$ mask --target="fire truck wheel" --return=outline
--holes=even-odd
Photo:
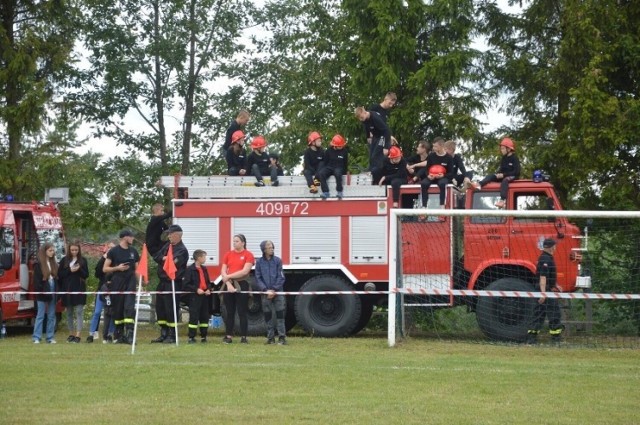
[[[298,322],[306,332],[312,335],[323,337],[341,337],[350,335],[356,327],[361,316],[361,301],[358,295],[319,295],[311,295],[297,296],[295,303],[295,312]],[[301,291],[315,292],[332,291],[349,291],[353,290],[352,286],[344,280],[338,277],[330,275],[320,275],[310,279],[302,286]]]
[[[536,302],[535,298],[499,297],[479,297],[476,309],[476,317],[480,328],[489,338],[500,341],[519,342],[526,340],[528,327],[533,316]],[[533,287],[528,283],[522,280],[514,278],[505,278],[494,281],[485,290],[496,291],[533,291]]]
[[[360,317],[356,326],[350,335],[355,335],[363,329],[365,328],[371,318],[373,312],[374,302],[371,298],[371,295],[360,295],[361,303],[361,312]]]

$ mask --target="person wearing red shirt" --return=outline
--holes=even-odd
[[[233,237],[233,249],[225,254],[222,261],[221,276],[223,286],[222,288],[225,292],[223,296],[226,312],[225,322],[226,334],[223,339],[223,343],[228,344],[232,343],[235,321],[235,314],[237,309],[240,325],[241,343],[248,343],[247,337],[248,329],[248,302],[250,286],[246,279],[250,273],[251,269],[255,262],[255,259],[252,253],[246,249],[246,238],[243,234],[238,234]]]

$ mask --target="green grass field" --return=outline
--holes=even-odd
[[[151,327],[142,325],[135,356],[129,346],[94,344],[67,344],[64,330],[57,333],[58,345],[32,344],[29,334],[15,335],[0,341],[1,377],[0,424],[114,424],[238,423],[245,424],[423,424],[632,424],[640,422],[640,350],[611,350],[541,346],[536,347],[457,342],[412,337],[393,348],[388,348],[385,334],[345,339],[320,339],[293,335],[288,346],[265,346],[263,338],[251,337],[249,345],[222,345],[219,333],[212,335],[209,344],[170,346],[147,343],[157,334]]]

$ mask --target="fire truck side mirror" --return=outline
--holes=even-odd
[[[1,254],[0,255],[0,268],[4,270],[9,270],[12,268],[13,264],[13,254],[11,253],[3,253]]]

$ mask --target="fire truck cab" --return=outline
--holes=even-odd
[[[33,283],[31,277],[39,246],[46,242],[50,242],[56,247],[56,258],[60,259],[64,254],[64,235],[59,211],[54,204],[6,202],[2,201],[0,207],[0,321],[20,325],[31,325],[36,315],[36,309],[35,296],[26,293],[33,292]],[[63,309],[58,306],[58,316]]]
[[[174,222],[183,228],[183,239],[188,250],[202,249],[207,252],[207,266],[211,277],[218,281],[222,256],[231,249],[233,234],[242,233],[247,237],[247,248],[258,258],[261,254],[259,243],[268,239],[274,242],[276,255],[282,259],[286,279],[285,291],[306,291],[318,294],[287,297],[287,328],[299,323],[308,333],[326,337],[345,336],[357,333],[367,325],[375,305],[387,301],[384,295],[322,294],[326,291],[387,290],[389,270],[389,213],[392,203],[390,187],[372,186],[369,175],[345,175],[344,198],[323,200],[309,191],[302,176],[280,177],[280,187],[254,187],[254,177],[209,176],[205,177],[177,176],[162,177],[162,185],[174,189]],[[578,272],[575,251],[580,249],[579,229],[562,219],[522,220],[499,217],[408,217],[402,220],[402,256],[401,273],[403,286],[417,289],[490,288],[532,289],[541,237],[559,237],[557,261],[563,270],[559,284],[566,290],[573,290]],[[531,308],[528,303],[512,306],[480,302],[471,306],[477,311],[480,327],[491,338],[512,340],[526,337],[525,317],[521,319],[504,318],[502,309]],[[551,184],[524,180],[511,183],[508,204],[509,209],[559,209],[559,203]],[[447,187],[446,208],[461,206],[472,209],[492,209],[499,196],[499,185],[491,183],[478,192],[460,193],[451,186]],[[401,189],[400,208],[421,207],[420,185],[404,185]],[[263,334],[265,327],[259,301],[250,305],[250,333]],[[424,306],[452,306],[457,302],[453,297],[430,297]],[[439,188],[431,186],[427,208],[439,208]],[[504,328],[482,325],[506,322]],[[519,249],[526,246],[534,249]]]

